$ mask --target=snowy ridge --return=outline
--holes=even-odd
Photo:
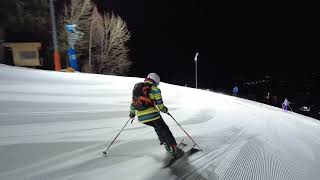
[[[256,180],[293,180],[297,179],[308,180],[318,180],[320,176],[320,124],[317,120],[291,112],[285,112],[280,109],[256,102],[207,91],[177,86],[164,83],[160,83],[165,105],[169,107],[170,112],[204,150],[195,154],[188,159],[165,169],[161,169],[162,161],[165,155],[164,147],[160,146],[154,130],[135,121],[128,125],[108,152],[108,157],[103,157],[101,152],[106,148],[127,121],[132,88],[135,83],[141,81],[141,78],[123,77],[76,73],[66,73],[36,70],[0,65],[0,179],[8,180],[63,179],[89,179],[98,180],[103,179],[158,180],[169,179]],[[183,131],[165,114],[161,114],[178,141],[183,138],[190,143]]]

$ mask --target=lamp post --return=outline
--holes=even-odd
[[[54,59],[55,71],[60,71],[61,69],[60,55],[59,55],[57,39],[56,25],[54,9],[54,5],[53,0],[50,0],[50,13],[51,17],[52,33],[53,38],[54,52]]]
[[[194,59],[195,63],[195,81],[196,83],[195,84],[197,90],[197,58],[199,54],[198,52],[197,52]]]

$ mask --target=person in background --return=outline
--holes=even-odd
[[[282,104],[282,109],[286,111],[288,111],[289,103],[288,99],[286,97],[284,101]]]
[[[239,90],[237,86],[234,86],[232,91],[233,95],[234,96],[238,96],[238,94]]]

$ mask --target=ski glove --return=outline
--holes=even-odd
[[[135,116],[135,114],[131,113],[129,115],[130,118],[134,118]]]
[[[163,113],[167,113],[168,112],[168,108],[164,106],[161,110]]]

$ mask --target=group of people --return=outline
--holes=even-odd
[[[286,97],[281,105],[282,109],[285,111],[291,110],[292,112],[290,105],[289,105],[290,103]],[[232,90],[232,95],[234,96],[238,96],[239,90],[238,86],[234,86]],[[270,94],[270,93],[268,93],[266,97],[268,101],[269,104]]]

